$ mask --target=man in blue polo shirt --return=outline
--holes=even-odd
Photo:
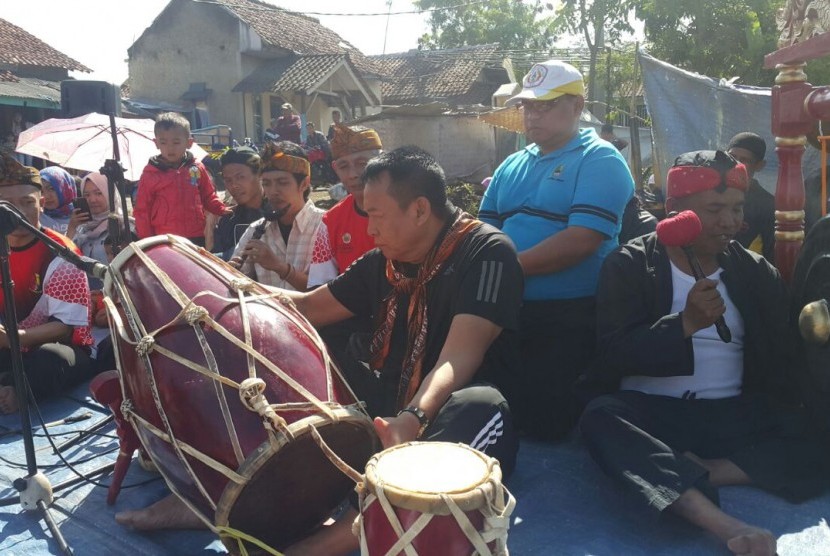
[[[481,203],[479,218],[501,229],[514,241],[526,279],[521,321],[522,375],[505,377],[500,385],[507,396],[521,429],[538,438],[555,439],[563,437],[573,428],[582,408],[573,395],[573,385],[593,355],[595,344],[595,296],[600,268],[605,256],[617,246],[623,211],[633,194],[634,182],[623,158],[612,144],[599,138],[593,129],[579,129],[579,122],[585,102],[583,77],[577,69],[567,63],[553,60],[533,66],[524,78],[522,91],[506,103],[522,110],[529,146],[507,158],[496,171]]]

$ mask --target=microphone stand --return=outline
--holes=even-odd
[[[116,127],[114,113],[109,113],[110,129],[113,145],[113,159],[107,159],[99,172],[106,176],[108,182],[109,204],[108,233],[112,243],[112,250],[114,255],[118,254],[126,245],[130,243],[131,233],[129,226],[128,209],[124,185],[124,169],[120,163],[120,150],[118,142],[118,133]],[[123,230],[115,211],[115,193],[116,189],[120,195],[122,212]]]
[[[38,470],[35,452],[28,401],[28,393],[19,336],[17,314],[14,299],[14,287],[11,276],[10,261],[10,248],[7,236],[21,223],[20,215],[15,211],[7,209],[8,204],[0,204],[0,272],[4,297],[4,319],[10,352],[15,391],[18,403],[27,465],[27,476],[16,479],[13,483],[14,488],[20,492],[20,502],[23,509],[27,511],[38,509],[63,554],[71,556],[73,552],[67,543],[51,514],[48,507],[53,501],[53,489],[46,476]]]

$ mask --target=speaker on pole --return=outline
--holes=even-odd
[[[113,114],[117,116],[121,116],[121,107],[120,88],[116,85],[103,81],[81,80],[63,80],[61,84],[61,113],[63,118],[71,118],[84,115],[93,112],[104,114]]]

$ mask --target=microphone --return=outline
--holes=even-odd
[[[99,279],[104,280],[108,272],[108,266],[96,260],[86,256],[79,256],[80,262],[78,266],[87,274]]]
[[[264,217],[263,222],[256,226],[251,239],[256,240],[261,239],[270,223],[276,221],[281,217],[285,215],[291,206],[288,205],[277,211],[272,208],[267,198],[264,198],[261,207]],[[247,260],[248,256],[247,254],[240,258],[239,268],[241,269]]]
[[[103,280],[108,270],[108,266],[94,259],[75,253],[68,248],[53,241],[39,230],[30,224],[26,218],[16,206],[5,200],[0,202],[0,233],[8,234],[20,225],[28,229],[39,239],[45,242],[49,248],[59,256],[88,274]]]
[[[678,247],[682,249],[686,256],[696,280],[707,278],[691,246],[702,232],[702,225],[698,216],[693,211],[687,210],[676,214],[674,214],[658,223],[656,231],[658,240],[667,247]],[[714,323],[718,334],[722,341],[726,343],[732,342],[731,332],[725,322],[722,314]]]

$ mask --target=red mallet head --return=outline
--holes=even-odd
[[[686,210],[659,222],[656,229],[658,240],[664,245],[670,247],[684,247],[692,244],[702,232],[702,224],[697,214],[690,210]]]

